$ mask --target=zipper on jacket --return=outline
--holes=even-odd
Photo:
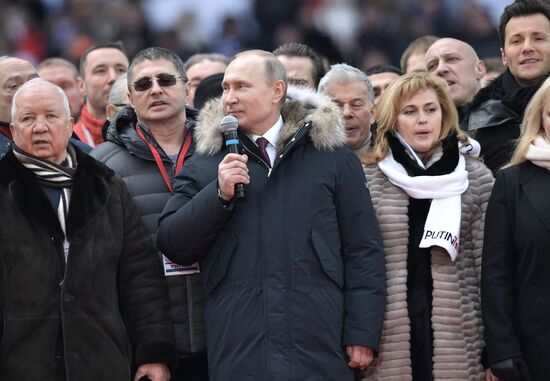
[[[297,130],[290,140],[284,145],[280,152],[281,153],[276,154],[276,156],[273,164],[275,164],[275,162],[277,158],[281,159],[284,157],[285,151],[290,145],[296,141],[296,137],[300,132],[303,128],[309,124],[309,122],[307,123],[303,123],[301,127]],[[251,154],[251,155],[257,159],[268,169],[268,173],[267,177],[269,178],[273,169],[273,167],[269,166],[265,161],[249,149],[243,144],[241,144],[244,150]]]
[[[304,128],[310,123],[308,121],[307,123],[303,123],[301,127],[297,130],[290,140],[288,140],[286,144],[282,147],[281,151],[276,155],[274,162],[274,165],[277,160],[277,158],[279,159],[283,159],[283,158],[286,154],[286,152],[289,147],[289,146],[293,145],[296,140],[296,137],[301,131]]]
[[[64,317],[64,302],[65,288],[65,284],[64,280],[65,280],[68,268],[68,263],[70,252],[70,245],[69,247],[69,254],[66,258],[64,267],[63,277],[59,285],[61,286],[60,295],[60,313],[61,329],[61,333],[63,349],[63,359],[65,370],[65,375],[68,381],[70,380],[69,371],[67,362],[66,343]],[[62,247],[62,258],[65,258],[64,252]],[[60,252],[58,246],[56,249]]]
[[[190,345],[190,349],[191,353],[195,353],[195,342],[194,323],[193,314],[194,310],[193,305],[192,288],[192,284],[191,275],[184,275],[186,280],[188,313],[189,333]]]
[[[257,159],[267,168],[268,172],[268,173],[267,177],[269,178],[271,174],[272,168],[272,167],[268,165],[265,161],[249,149],[244,145],[242,145],[245,151]]]

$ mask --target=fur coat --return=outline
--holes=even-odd
[[[433,283],[432,328],[434,333],[433,380],[484,380],[484,371],[480,361],[483,344],[479,291],[481,258],[485,212],[494,180],[486,166],[476,160],[466,157],[466,169],[469,174],[469,186],[462,196],[462,208],[459,255],[453,264],[448,254],[432,251],[431,268]],[[379,356],[369,368],[367,380],[386,380],[401,381],[412,380],[410,353],[410,324],[407,307],[407,247],[409,240],[408,212],[409,196],[402,190],[391,183],[377,165],[370,165],[364,169],[381,230],[386,262],[386,288],[387,296]]]

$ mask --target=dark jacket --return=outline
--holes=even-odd
[[[550,277],[548,273],[550,266],[550,200],[547,193],[550,188],[550,172],[527,161],[519,165],[501,170],[498,174],[486,214],[485,235],[482,264],[481,294],[482,308],[485,329],[484,333],[490,364],[513,357],[523,357],[534,380],[547,380],[550,373],[550,365],[548,361],[550,354]]]
[[[137,119],[132,107],[126,107],[119,112],[107,132],[107,141],[94,149],[91,155],[115,171],[124,181],[143,221],[147,231],[155,242],[158,225],[158,218],[170,196],[170,192],[162,177],[152,154],[146,143],[140,138],[135,129]],[[166,276],[169,290],[172,317],[175,327],[176,341],[180,355],[205,352],[206,348],[202,306],[202,283],[200,274],[189,275]],[[157,147],[170,180],[174,179],[175,166],[172,161],[157,144]],[[195,109],[187,108],[186,111],[188,132],[192,133],[197,115]],[[194,143],[187,152],[186,161],[194,150]],[[162,256],[160,252],[159,257],[162,262]]]
[[[510,72],[506,70],[503,74],[496,78],[478,92],[472,102],[466,106],[461,124],[462,129],[469,132],[481,144],[481,155],[486,165],[494,173],[510,160],[515,147],[515,141],[519,138],[520,126],[526,106],[543,81],[537,85],[529,87],[523,87],[518,84]]]
[[[2,158],[6,153],[10,151],[11,147],[11,140],[9,139],[4,135],[0,133],[0,158]]]
[[[0,306],[3,316],[0,332],[0,380],[34,381],[38,380],[59,381],[64,380],[87,381],[106,380],[129,381],[131,376],[131,358],[135,357],[136,365],[163,361],[173,366],[173,328],[169,317],[166,285],[151,241],[145,231],[123,182],[109,169],[77,150],[77,167],[66,224],[67,240],[70,244],[67,265],[64,259],[64,236],[56,212],[33,174],[19,163],[11,151],[0,161],[0,243]]]
[[[378,226],[360,164],[353,152],[344,145],[345,137],[337,106],[324,96],[318,96],[316,108],[306,107],[299,101],[287,101],[282,113],[285,124],[280,134],[276,158],[271,173],[257,146],[245,135],[239,132],[243,150],[249,157],[248,165],[251,182],[246,188],[246,196],[225,208],[217,197],[217,166],[226,154],[218,125],[223,115],[219,102],[210,102],[203,108],[195,134],[198,151],[187,162],[176,180],[177,187],[161,218],[158,240],[160,249],[176,262],[190,263],[200,258],[205,290],[205,314],[210,378],[215,381],[300,380],[353,380],[353,372],[348,366],[344,346],[355,344],[378,348],[384,308],[384,263]]]

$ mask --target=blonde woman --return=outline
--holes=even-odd
[[[495,374],[500,375],[501,380],[548,380],[550,374],[550,275],[550,80],[547,79],[533,97],[526,110],[522,124],[522,132],[510,164],[498,173],[487,211],[487,223],[485,229],[485,245],[483,251],[482,292],[483,319],[486,327],[485,334],[489,363]]]
[[[445,82],[426,74],[414,73],[401,76],[389,86],[381,98],[378,109],[378,130],[374,151],[364,159],[366,178],[381,229],[386,260],[387,292],[386,312],[379,356],[366,374],[366,380],[484,380],[486,375],[480,359],[483,348],[479,287],[484,217],[493,182],[493,176],[484,164],[472,157],[479,153],[479,146],[458,129],[457,113]]]

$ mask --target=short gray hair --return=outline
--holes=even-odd
[[[13,97],[11,108],[11,118],[14,123],[17,112],[16,100],[20,93],[24,90],[31,87],[37,87],[46,85],[52,87],[60,94],[67,117],[69,120],[71,117],[69,103],[66,95],[64,91],[58,86],[48,81],[46,81],[40,78],[33,78],[22,85],[18,88]]]
[[[331,68],[321,79],[318,86],[318,91],[323,92],[324,94],[326,88],[329,83],[334,83],[345,84],[353,82],[364,82],[366,86],[368,99],[371,104],[374,104],[375,97],[373,87],[366,74],[360,70],[347,64],[336,64],[331,66]]]
[[[109,96],[108,103],[114,105],[127,104],[128,93],[127,80],[127,74],[125,73],[120,76],[113,84],[110,91]]]

